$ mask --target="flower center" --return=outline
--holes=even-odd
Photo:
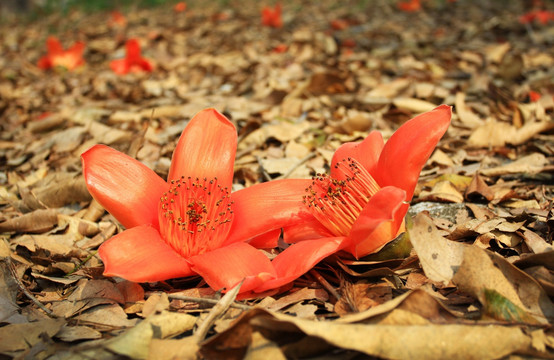
[[[341,179],[332,178],[326,174],[318,174],[312,178],[313,182],[306,190],[307,195],[303,196],[303,201],[317,219],[330,231],[337,236],[347,236],[350,232],[352,226],[371,197],[379,191],[380,187],[366,169],[353,158],[347,158],[336,163],[335,167],[341,175]]]
[[[163,194],[160,201],[158,214],[162,238],[175,250],[184,257],[188,257],[206,252],[220,247],[225,240],[230,228],[233,216],[232,205],[229,190],[222,187],[217,182],[217,178],[212,179],[186,178],[182,176],[181,178],[170,182],[171,186],[168,192]]]

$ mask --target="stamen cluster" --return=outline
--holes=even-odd
[[[233,216],[232,203],[229,189],[218,184],[217,178],[211,179],[205,178],[201,179],[181,176],[181,178],[171,181],[169,190],[161,196],[158,215],[161,235],[165,241],[184,257],[200,254],[218,248],[223,243],[230,228]]]
[[[312,213],[327,229],[337,236],[347,236],[350,232],[352,226],[369,200],[380,188],[376,182],[366,169],[353,158],[348,158],[337,162],[334,166],[340,175],[340,178],[333,178],[325,174],[317,174],[312,179],[312,184],[306,189],[307,195],[303,196],[303,203],[309,208]]]

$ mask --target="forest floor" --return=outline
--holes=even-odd
[[[215,2],[209,6],[191,0],[184,12],[176,12],[171,4],[145,9],[120,9],[126,23],[118,23],[110,12],[53,14],[1,23],[0,42],[0,354],[0,358],[73,359],[145,359],[194,358],[199,354],[208,359],[308,358],[319,359],[405,358],[552,358],[554,354],[554,247],[554,131],[554,20],[522,24],[518,19],[529,10],[522,1],[426,1],[418,12],[401,12],[391,0],[332,2],[283,1],[283,27],[261,26],[261,3]],[[139,284],[102,276],[103,264],[97,253],[98,246],[124,228],[89,196],[83,177],[80,155],[94,144],[106,144],[138,159],[166,179],[174,146],[187,121],[201,109],[213,107],[227,115],[238,129],[239,141],[235,167],[234,190],[277,178],[306,178],[328,171],[333,152],[341,143],[361,140],[372,130],[381,130],[386,140],[404,121],[441,104],[453,105],[452,123],[421,174],[409,215],[415,217],[409,231],[411,248],[396,240],[384,252],[356,260],[338,254],[327,258],[281,293],[240,301],[213,291],[198,277]],[[37,68],[48,35],[57,36],[66,49],[79,40],[85,44],[84,65],[72,71]],[[110,68],[109,61],[124,56],[125,40],[139,38],[143,56],[156,65],[152,72],[117,75]]]

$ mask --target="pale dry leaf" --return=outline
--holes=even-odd
[[[414,247],[414,249],[418,256],[426,276],[430,279],[437,282],[441,282],[446,285],[451,281],[456,269],[462,262],[464,249],[466,245],[456,242],[448,240],[441,236],[430,218],[420,212],[413,220],[413,227],[408,230],[410,237],[410,241]]]

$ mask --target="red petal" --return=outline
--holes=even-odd
[[[377,131],[372,131],[363,141],[346,143],[340,146],[335,152],[332,160],[331,173],[331,177],[335,179],[342,180],[344,176],[344,173],[335,169],[334,164],[344,159],[350,158],[354,158],[363,166],[367,169],[369,173],[373,175],[375,173],[380,154],[384,146],[384,142],[381,133]]]
[[[112,60],[110,63],[110,67],[116,74],[123,75],[128,73],[129,71],[129,67],[127,63],[126,59],[115,59],[117,60]]]
[[[224,116],[214,109],[206,109],[196,114],[190,121],[184,130],[173,154],[168,180],[176,179],[182,176],[197,178],[217,178],[220,186],[231,188],[233,175],[233,171],[237,142],[237,134],[234,125]]]
[[[159,232],[151,226],[144,225],[129,229],[111,238],[102,244],[99,249],[99,254],[105,265],[104,276],[118,276],[130,281],[139,282],[145,282],[160,281],[169,279],[194,275],[185,259],[173,250],[160,236]]]
[[[313,218],[302,202],[302,197],[305,193],[305,189],[310,185],[312,180],[304,179],[287,179],[272,181],[255,185],[232,193],[234,218],[229,236],[225,243],[226,244],[247,240],[271,230],[277,229],[301,222],[307,219]]]
[[[60,54],[64,51],[59,39],[53,36],[49,36],[47,39],[47,47],[49,55],[53,55]]]
[[[347,237],[331,237],[319,239],[302,241],[292,245],[279,254],[272,262],[277,274],[276,279],[266,281],[263,285],[255,289],[256,293],[282,286],[296,279],[308,271],[324,258],[342,249],[346,245]]]
[[[95,145],[81,155],[82,160],[83,172],[88,189],[92,196],[125,227],[129,228],[148,223],[158,229],[158,204],[161,194],[168,190],[168,184],[148,167],[136,160],[122,153],[104,145]]]
[[[275,277],[275,271],[269,259],[260,251],[245,243],[236,243],[204,254],[194,256],[188,259],[193,270],[204,278],[204,279],[212,289],[217,290],[224,289],[228,290],[235,286],[244,279],[240,292],[246,292],[258,287],[265,281]]]
[[[394,187],[385,187],[371,197],[368,203],[364,208],[355,222],[349,235],[350,243],[348,250],[357,258],[373,252],[381,247],[395,238],[408,209],[408,204],[404,203],[406,195],[404,190]]]
[[[372,174],[379,185],[383,187],[391,185],[405,190],[407,201],[411,199],[421,171],[426,162],[450,124],[451,112],[450,106],[442,105],[433,110],[422,114],[408,121],[399,128],[386,143],[379,159],[377,171]]]
[[[38,62],[37,65],[40,69],[45,70],[49,69],[52,67],[52,63],[50,58],[47,54],[46,56],[41,57]]]
[[[141,51],[139,42],[135,39],[129,39],[126,43],[126,59],[128,59],[130,63],[134,63],[141,59]]]
[[[81,58],[83,54],[85,48],[85,44],[82,42],[76,42],[71,48],[66,51],[76,58]]]
[[[258,249],[269,249],[274,248],[278,246],[278,241],[281,233],[281,229],[276,229],[267,232],[261,235],[257,236],[252,239],[248,241],[248,244]]]
[[[301,222],[294,225],[288,226],[283,229],[283,233],[284,241],[289,244],[297,242],[303,240],[307,240],[318,239],[326,237],[333,237],[334,235],[314,217],[308,218]]]

